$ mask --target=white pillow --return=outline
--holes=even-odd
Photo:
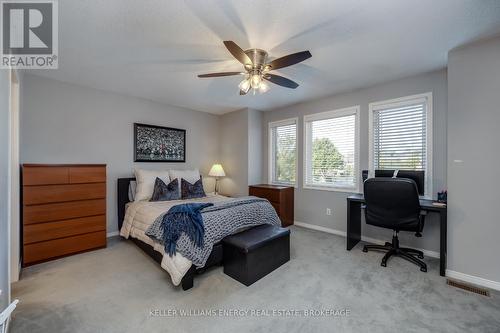
[[[194,169],[192,170],[170,170],[169,172],[170,178],[172,181],[177,178],[178,179],[179,193],[181,193],[181,178],[185,179],[187,181],[192,184],[193,184],[200,179],[200,173],[198,169]]]
[[[151,199],[154,189],[154,185],[157,177],[164,181],[166,185],[170,183],[169,170],[155,170],[135,169],[135,173],[137,185],[136,190],[135,197],[135,201],[142,201]]]
[[[135,201],[135,197],[137,185],[137,182],[135,181],[131,181],[129,182],[128,197],[130,202]]]

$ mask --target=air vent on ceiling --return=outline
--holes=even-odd
[[[471,285],[461,282],[448,279],[447,280],[447,284],[451,286],[465,290],[471,292],[485,296],[490,297],[490,293],[488,289],[481,288]]]

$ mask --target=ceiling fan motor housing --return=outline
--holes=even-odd
[[[260,71],[263,70],[266,63],[268,53],[265,51],[261,49],[249,49],[244,51],[244,52],[252,61],[252,65],[248,68],[246,69],[251,69]]]

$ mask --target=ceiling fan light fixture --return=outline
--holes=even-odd
[[[252,88],[255,89],[259,89],[260,84],[261,86],[262,79],[260,74],[256,73],[255,73],[251,75],[251,79],[250,83]]]
[[[251,83],[249,78],[247,78],[240,82],[239,87],[240,90],[246,93],[249,91],[251,87]]]
[[[269,86],[265,81],[261,81],[261,83],[259,87],[259,92],[261,93],[265,93],[269,90]]]

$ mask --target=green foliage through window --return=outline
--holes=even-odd
[[[276,180],[282,182],[295,183],[296,165],[296,146],[295,137],[287,136],[281,136],[277,138],[276,153],[276,162],[275,166],[276,174]]]
[[[339,174],[344,173],[345,164],[343,155],[338,150],[330,139],[326,138],[321,138],[319,139],[315,139],[312,146],[312,151],[313,181],[318,182],[333,182],[334,180]]]
[[[272,127],[271,133],[272,137],[272,151],[274,155],[273,158],[273,177],[272,182],[279,183],[294,184],[296,181],[296,123],[294,122],[288,124]]]
[[[354,188],[356,185],[356,142],[355,138],[356,128],[356,118],[355,109],[339,114],[333,111],[329,114],[324,115],[325,118],[314,119],[309,121],[306,119],[306,142],[305,146],[307,150],[306,177],[306,184],[310,186],[320,186],[338,188]]]

